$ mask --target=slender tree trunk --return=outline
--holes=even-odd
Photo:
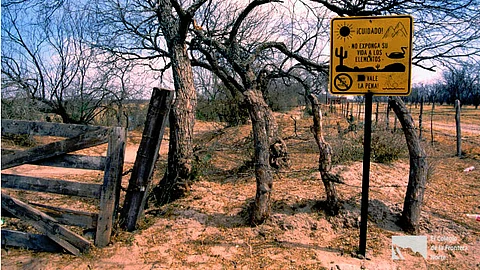
[[[397,125],[398,119],[396,116],[394,119],[394,129],[393,127],[394,134],[397,130]]]
[[[286,144],[281,137],[279,130],[278,125],[271,109],[267,104],[265,108],[265,117],[267,134],[268,138],[269,152],[269,165],[276,169],[285,168],[289,167],[289,163],[288,152]],[[257,91],[261,94],[257,97],[260,99],[266,104],[263,94],[267,91],[269,80],[265,75],[265,73],[262,73],[256,76],[254,72],[248,67],[245,76],[248,80],[247,84],[255,87],[248,88],[247,90]]]
[[[271,118],[273,115],[269,113],[269,109],[262,95],[261,91],[255,90],[247,90],[244,94],[252,123],[253,135],[254,135],[255,161],[255,167],[256,183],[257,187],[256,192],[255,201],[253,205],[250,221],[254,225],[263,223],[270,216],[270,199],[273,185],[273,181],[269,159],[270,161],[269,144],[269,123],[271,128],[273,123]]]
[[[313,122],[312,131],[314,135],[317,144],[319,148],[320,155],[319,156],[319,170],[325,189],[327,198],[326,203],[327,209],[326,207],[327,214],[332,215],[337,215],[339,210],[339,202],[338,197],[335,186],[335,182],[341,182],[340,176],[336,174],[331,173],[332,165],[332,148],[330,144],[326,142],[323,136],[322,131],[322,116],[318,100],[315,95],[311,94],[310,93],[309,98],[312,105],[313,118]]]
[[[184,44],[175,44],[172,49],[172,68],[176,94],[175,102],[171,110],[169,119],[170,127],[170,137],[167,169],[163,178],[154,191],[158,204],[161,205],[177,199],[183,196],[189,189],[189,181],[191,180],[193,148],[193,129],[195,120],[196,94],[193,81],[193,74],[190,61]]]
[[[389,120],[390,116],[390,110],[391,108],[390,103],[387,103],[386,114],[386,130],[389,130],[390,128],[389,124],[390,124]]]
[[[405,135],[410,158],[410,165],[409,180],[405,197],[401,223],[404,230],[407,232],[416,234],[418,231],[421,211],[426,185],[428,166],[426,153],[416,132],[413,119],[407,108],[399,97],[392,97],[389,102],[401,124]]]

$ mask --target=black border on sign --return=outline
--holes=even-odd
[[[370,91],[367,90],[362,92],[340,91],[335,91],[333,84],[332,59],[332,52],[334,51],[333,42],[334,31],[333,26],[333,22],[337,20],[345,21],[346,20],[363,20],[368,19],[372,20],[379,19],[385,19],[392,18],[396,19],[401,18],[408,18],[410,23],[410,38],[409,55],[408,80],[408,89],[406,93],[403,91],[400,93],[396,92],[382,93],[372,93],[376,96],[409,96],[411,93],[411,83],[412,61],[413,32],[413,17],[410,15],[396,15],[394,16],[363,16],[341,17],[336,17],[332,19],[330,23],[330,49],[329,72],[329,92],[334,95],[364,95]]]

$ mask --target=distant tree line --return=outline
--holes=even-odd
[[[406,102],[419,103],[423,97],[425,102],[433,102],[443,104],[454,105],[456,99],[460,100],[461,105],[473,105],[476,109],[480,104],[480,64],[472,64],[464,63],[454,67],[450,67],[443,72],[440,80],[426,84],[414,85],[410,96],[405,98]]]

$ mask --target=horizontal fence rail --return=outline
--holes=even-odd
[[[117,212],[124,157],[126,132],[123,128],[111,128],[92,126],[8,120],[2,120],[2,135],[22,135],[63,137],[64,139],[23,150],[13,149],[2,149],[2,170],[26,164],[45,166],[103,171],[103,183],[89,183],[57,179],[19,175],[12,173],[2,173],[1,177],[2,191],[2,216],[7,217],[16,217],[29,224],[42,234],[37,234],[6,229],[2,229],[2,246],[8,246],[54,252],[68,251],[76,256],[89,251],[92,245],[90,241],[64,226],[74,226],[95,232],[94,244],[98,247],[104,247],[109,244]],[[3,189],[21,190],[57,194],[67,196],[92,199],[96,201],[98,212],[93,213],[26,201],[15,198],[14,192],[8,192]],[[92,156],[73,154],[68,153],[108,143],[107,156]]]

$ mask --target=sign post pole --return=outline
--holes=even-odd
[[[363,164],[360,237],[358,254],[365,257],[366,253],[368,206],[371,143],[372,107],[373,95],[384,96],[408,96],[411,92],[411,76],[413,24],[413,18],[408,15],[400,15],[396,16],[348,17],[332,18],[330,32],[331,39],[330,54],[330,92],[334,95],[365,95],[364,153]]]
[[[373,93],[369,92],[365,94],[365,113],[364,136],[364,148],[363,165],[362,188],[361,211],[360,236],[359,251],[358,253],[366,257],[367,224],[368,216],[368,204],[370,164],[371,142],[372,111],[372,107]]]

